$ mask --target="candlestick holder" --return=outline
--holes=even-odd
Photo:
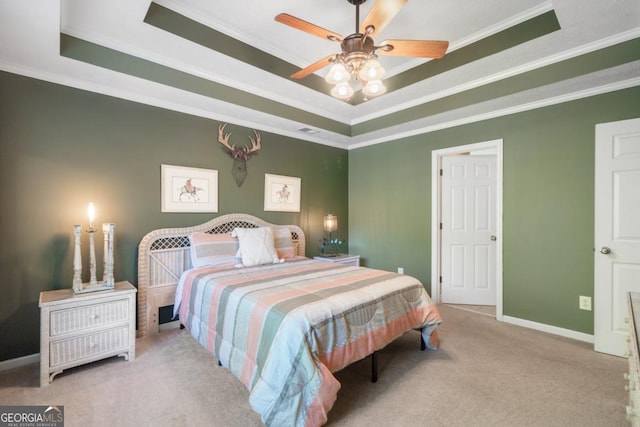
[[[103,224],[104,248],[103,279],[104,285],[113,288],[115,283],[113,271],[114,263],[114,239],[115,223]]]
[[[112,290],[115,284],[113,271],[114,265],[114,238],[115,224],[111,223],[103,224],[104,245],[103,280],[97,281],[95,246],[95,234],[97,230],[91,222],[86,231],[89,235],[89,266],[90,278],[88,283],[82,282],[81,231],[81,225],[74,225],[75,248],[74,251],[74,272],[72,288],[76,294],[97,291]]]
[[[96,230],[91,222],[87,230],[86,230],[89,235],[90,246],[89,259],[90,281],[90,286],[97,286],[96,266],[95,245],[95,234]]]

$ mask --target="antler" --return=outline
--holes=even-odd
[[[259,133],[255,130],[254,129],[254,133],[256,137],[255,141],[250,135],[249,139],[251,142],[251,148],[245,147],[244,148],[245,151],[247,155],[256,151],[258,151],[261,147],[260,140],[261,142],[261,137]]]
[[[224,134],[224,129],[226,125],[227,124],[224,124],[219,126],[218,133],[218,141],[222,144],[229,150],[232,152],[236,151],[235,150],[235,145],[230,145],[229,140],[231,133]]]
[[[224,124],[219,126],[218,133],[218,141],[229,150],[230,154],[235,158],[248,158],[250,154],[251,154],[261,149],[261,137],[259,133],[254,129],[255,138],[249,137],[250,142],[251,140],[251,147],[245,146],[241,149],[236,149],[235,144],[231,145],[229,141],[230,139],[231,133],[225,133],[224,131],[226,124]]]

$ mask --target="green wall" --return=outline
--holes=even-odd
[[[431,150],[503,138],[504,173],[503,206],[503,314],[589,334],[593,334],[593,313],[578,309],[578,295],[593,296],[594,184],[595,124],[640,116],[640,86],[629,89],[399,140],[389,143],[366,147],[349,152],[349,251],[360,254],[367,266],[394,271],[399,267],[422,280],[429,291],[431,287]]]
[[[146,233],[156,228],[195,225],[221,214],[236,212],[250,213],[275,223],[300,224],[307,235],[307,256],[317,254],[322,233],[322,218],[329,211],[340,217],[340,236],[346,240],[348,227],[348,166],[347,151],[262,132],[262,150],[248,161],[248,177],[239,189],[230,173],[232,160],[217,141],[217,128],[221,122],[192,116],[6,73],[0,71],[0,197],[2,201],[0,227],[0,361],[39,352],[39,316],[38,299],[40,291],[70,287],[72,277],[73,223],[87,223],[86,208],[89,200],[96,204],[98,226],[103,222],[116,222],[115,249],[115,279],[137,283],[137,244]],[[160,213],[160,172],[161,164],[217,169],[219,174],[219,213],[214,214]],[[301,213],[263,212],[264,173],[302,177]],[[226,130],[232,132],[231,142],[240,146],[248,143],[253,130],[229,124]],[[85,235],[84,246],[86,264],[88,240]],[[100,244],[97,256],[102,259]]]

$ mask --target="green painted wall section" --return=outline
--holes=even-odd
[[[585,333],[593,334],[593,313],[578,309],[578,295],[593,296],[594,182],[594,166],[595,124],[626,119],[640,116],[640,86],[620,91],[395,141],[349,151],[349,251],[360,254],[367,266],[394,271],[399,267],[423,281],[427,289],[431,290],[431,150],[503,138],[504,161],[503,222],[504,248],[503,269],[504,315]]]
[[[344,150],[262,132],[262,149],[248,161],[248,176],[241,188],[237,186],[231,174],[232,160],[216,140],[219,122],[0,72],[0,196],[2,203],[0,218],[0,334],[0,361],[39,352],[39,318],[38,299],[40,291],[70,287],[72,276],[72,224],[87,223],[86,210],[89,200],[96,204],[97,223],[116,222],[115,249],[115,279],[137,282],[137,244],[146,233],[156,228],[195,225],[221,214],[236,212],[250,213],[275,223],[300,224],[307,235],[307,256],[319,254],[323,216],[330,211],[340,218],[340,237],[348,239],[348,153]],[[160,213],[160,164],[167,164],[219,170],[219,214]],[[263,212],[264,173],[302,177],[301,213]],[[232,131],[231,143],[246,145],[253,130],[229,124],[226,131]],[[84,258],[86,263],[88,239],[84,236]],[[100,244],[96,255],[102,260]]]

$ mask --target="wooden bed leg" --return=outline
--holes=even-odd
[[[371,380],[373,383],[377,382],[378,378],[377,356],[377,352],[373,352],[371,355]]]
[[[420,331],[420,335],[421,351],[425,351],[426,349],[426,344],[422,335],[423,328],[421,328]]]

